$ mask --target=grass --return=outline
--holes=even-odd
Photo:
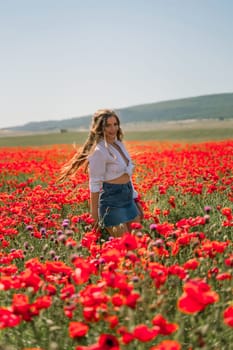
[[[218,130],[209,128],[211,129],[204,130],[200,128],[200,129],[191,130],[187,129],[179,130],[171,130],[173,129],[167,130],[148,131],[140,132],[127,132],[127,140],[143,140],[147,141],[152,140],[161,140],[180,141],[195,142],[199,142],[211,140],[218,140],[231,139],[233,134],[233,130],[226,129],[222,129]]]
[[[125,131],[125,140],[133,140],[144,141],[155,140],[164,141],[162,140],[179,141],[196,142],[232,139],[233,131],[233,120],[222,121],[214,120],[203,120],[203,121],[164,123],[145,123],[123,126],[123,130]],[[87,131],[69,131],[62,133],[58,132],[48,133],[20,134],[13,134],[9,136],[0,135],[0,147],[31,146],[37,146],[59,144],[82,144],[85,140],[88,134]]]
[[[59,133],[39,134],[25,135],[4,137],[0,138],[0,147],[26,146],[40,146],[44,145],[63,144],[71,144],[73,143],[80,144],[84,142],[87,136],[87,132],[68,132],[66,133]]]

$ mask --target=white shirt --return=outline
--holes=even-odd
[[[131,178],[133,172],[134,166],[132,162],[131,158],[124,145],[121,141],[117,140],[115,142],[121,149],[124,154],[128,160],[128,166],[119,151],[115,147],[110,144],[105,144],[105,140],[101,140],[96,146],[93,152],[88,156],[89,166],[89,187],[91,192],[99,192],[102,186],[102,182],[112,180],[119,177],[125,173]],[[133,196],[135,199],[138,195],[134,188]]]

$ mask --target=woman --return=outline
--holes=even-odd
[[[124,233],[130,231],[130,224],[133,222],[140,222],[142,217],[142,209],[140,205],[137,201],[137,193],[134,189],[131,179],[133,168],[134,167],[128,152],[122,142],[123,134],[120,125],[120,121],[118,116],[113,110],[105,109],[100,109],[93,116],[91,129],[88,137],[80,152],[75,155],[63,168],[60,180],[64,180],[68,176],[73,175],[81,165],[89,166],[90,209],[96,227],[98,225],[105,228],[112,236],[120,236]]]

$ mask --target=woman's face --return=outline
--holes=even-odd
[[[111,116],[107,118],[106,124],[104,130],[105,137],[107,142],[109,143],[113,143],[116,139],[117,133],[119,129],[118,121],[117,120],[115,116]]]

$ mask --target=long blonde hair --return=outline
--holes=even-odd
[[[116,136],[118,140],[122,141],[123,135],[122,130],[120,126],[120,120],[118,116],[115,111],[108,109],[100,109],[95,112],[93,116],[90,130],[87,139],[79,151],[62,167],[60,177],[59,175],[58,181],[61,182],[65,181],[67,178],[75,174],[78,169],[83,165],[86,172],[88,165],[88,156],[94,149],[96,145],[100,140],[104,139],[104,131],[108,118],[114,116],[116,119],[119,127]]]

